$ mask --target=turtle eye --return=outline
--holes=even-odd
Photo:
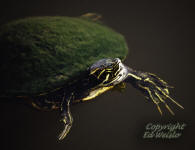
[[[111,69],[113,68],[113,67],[112,63],[111,65],[110,65],[106,68]]]

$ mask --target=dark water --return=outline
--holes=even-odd
[[[103,21],[108,25],[125,36],[129,46],[130,52],[125,62],[127,65],[136,69],[155,73],[175,87],[176,88],[171,90],[171,95],[186,108],[181,111],[175,104],[171,105],[176,115],[172,117],[164,107],[163,109],[164,115],[161,117],[156,108],[152,102],[148,102],[140,93],[129,85],[123,93],[116,92],[108,92],[92,101],[76,105],[71,108],[72,114],[74,118],[74,123],[70,133],[65,140],[61,142],[57,141],[57,136],[61,128],[61,124],[58,120],[58,112],[43,112],[32,109],[21,102],[2,102],[1,105],[0,121],[1,145],[0,149],[5,150],[11,149],[40,150],[59,150],[63,149],[68,150],[120,150],[129,150],[152,149],[164,150],[179,149],[192,149],[194,136],[194,84],[194,11],[193,5],[188,1],[177,2],[165,1],[162,3],[151,2],[147,1],[143,2],[128,1],[124,2],[76,1],[49,1],[43,0],[25,1],[19,0],[15,1],[7,0],[0,3],[0,22],[1,24],[11,20],[28,16],[52,16],[56,15],[75,16],[88,12],[98,12],[104,16]],[[155,123],[181,123],[185,122],[188,125],[182,133],[181,138],[169,140],[143,139],[142,137],[145,130],[145,125],[150,122]]]

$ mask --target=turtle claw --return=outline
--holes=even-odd
[[[64,127],[63,131],[59,134],[58,139],[61,140],[62,140],[66,137],[70,130],[72,126],[73,120],[70,110],[70,101],[72,98],[73,94],[72,94],[68,97],[67,97],[66,101],[64,96],[63,101],[63,103],[61,105],[61,115],[62,119],[59,121],[62,121],[64,125]]]
[[[185,108],[169,96],[169,88],[173,88],[173,87],[169,85],[164,81],[157,76],[151,73],[141,73],[140,76],[140,80],[137,80],[136,85],[136,87],[142,91],[145,95],[147,97],[151,100],[152,100],[155,105],[156,103],[157,108],[161,115],[162,115],[162,113],[161,109],[159,105],[161,103],[163,103],[169,112],[173,115],[175,115],[174,113],[166,102],[167,99],[171,100],[174,103],[179,107],[183,109]]]
[[[70,130],[72,126],[72,121],[70,122],[65,120],[65,119],[61,119],[63,120],[59,120],[64,122],[64,127],[63,131],[59,134],[58,139],[61,140],[62,140],[66,137]]]

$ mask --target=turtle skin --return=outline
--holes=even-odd
[[[70,111],[70,107],[72,103],[83,102],[87,100],[90,100],[107,91],[116,87],[121,84],[129,83],[133,85],[137,89],[143,93],[146,98],[153,102],[162,116],[162,112],[160,106],[161,103],[164,104],[171,114],[174,115],[174,113],[165,100],[169,99],[178,106],[183,109],[183,106],[171,98],[169,92],[169,88],[173,88],[160,78],[154,74],[146,72],[137,71],[124,65],[119,58],[112,59],[108,58],[106,59],[102,59],[98,61],[89,67],[86,71],[81,74],[79,78],[77,78],[68,84],[67,84],[62,87],[48,93],[43,93],[39,95],[29,98],[32,100],[31,103],[33,106],[39,109],[48,109],[46,110],[58,109],[60,110],[61,120],[64,124],[64,128],[59,137],[59,141],[65,138],[69,132],[73,123],[73,119]]]
[[[0,59],[1,81],[1,87],[0,96],[9,97],[9,96],[23,99],[27,99],[30,104],[34,107],[41,110],[60,110],[61,120],[64,124],[64,128],[59,136],[59,140],[64,139],[70,131],[73,121],[70,109],[71,104],[90,100],[107,91],[114,88],[124,88],[125,83],[130,83],[137,89],[141,91],[147,99],[151,100],[157,107],[158,111],[162,114],[159,104],[163,103],[170,113],[174,114],[166,102],[166,99],[169,99],[181,108],[184,108],[169,96],[169,90],[170,86],[164,81],[154,74],[135,70],[126,66],[120,61],[125,59],[128,48],[123,36],[119,34],[97,21],[99,17],[92,14],[88,14],[78,18],[64,17],[39,17],[22,19],[5,25],[0,28],[0,42],[1,54]]]

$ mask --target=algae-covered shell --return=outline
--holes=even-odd
[[[51,90],[61,86],[73,77],[85,70],[96,61],[103,58],[113,58],[117,57],[124,59],[127,54],[127,46],[124,37],[101,23],[79,17],[65,17],[58,16],[54,17],[31,17],[10,22],[0,27],[0,48],[1,52],[0,59],[0,68],[1,76],[0,80],[1,84],[1,96],[8,96],[27,95],[36,94]]]

